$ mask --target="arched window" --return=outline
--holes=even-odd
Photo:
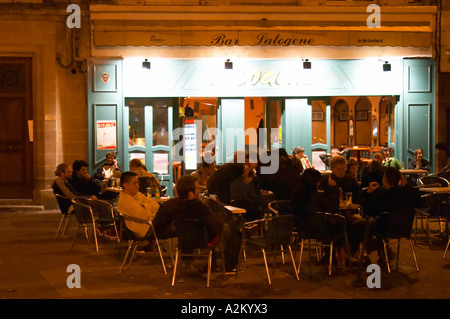
[[[371,121],[372,117],[372,104],[370,100],[366,97],[362,97],[358,99],[355,105],[355,145],[371,145],[372,129]]]
[[[333,118],[334,126],[334,145],[347,145],[349,138],[349,108],[347,103],[344,99],[339,99],[336,103],[334,107],[334,114]]]

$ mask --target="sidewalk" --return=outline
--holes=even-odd
[[[357,269],[340,271],[333,267],[332,277],[328,276],[325,266],[315,266],[309,267],[307,262],[303,264],[299,282],[293,276],[293,268],[288,259],[285,265],[281,265],[281,258],[278,258],[276,271],[271,273],[272,285],[268,285],[262,257],[256,253],[248,252],[248,259],[244,266],[244,272],[238,276],[224,276],[220,273],[213,273],[210,288],[206,288],[206,276],[189,270],[183,272],[175,286],[171,286],[172,269],[169,255],[167,254],[168,275],[164,276],[158,255],[151,253],[146,256],[139,256],[130,269],[119,274],[119,270],[127,245],[122,243],[121,255],[118,254],[117,242],[99,238],[99,253],[95,253],[94,242],[87,246],[80,229],[78,240],[71,252],[72,237],[75,226],[75,220],[64,239],[54,239],[61,215],[58,211],[24,212],[0,211],[0,299],[70,299],[74,298],[91,299],[107,298],[122,299],[328,299],[385,299],[450,298],[450,252],[443,261],[444,243],[434,244],[430,249],[421,234],[416,251],[420,272],[416,272],[413,259],[408,246],[402,245],[400,255],[400,269],[389,274],[382,269],[380,289],[371,289],[357,281],[358,275]],[[66,282],[71,273],[66,271],[70,264],[77,264],[81,270],[81,288],[68,288]],[[365,274],[362,283],[369,274]]]

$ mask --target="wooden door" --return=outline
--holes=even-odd
[[[31,58],[0,58],[0,170],[0,198],[7,199],[33,199],[33,144],[30,139],[29,128],[29,121],[33,120],[32,97],[32,62]]]

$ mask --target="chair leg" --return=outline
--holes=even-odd
[[[444,253],[442,258],[445,259],[448,249],[450,245],[450,239],[449,239],[446,246]]]
[[[123,271],[124,267],[129,255],[131,250],[132,250],[133,246],[133,242],[131,241],[129,241],[128,248],[127,250],[121,266],[119,272],[120,274]]]
[[[99,250],[98,245],[98,241],[96,231],[96,226],[94,222],[93,225],[93,231],[95,243],[96,251],[98,254]]]
[[[388,272],[389,273],[391,272],[390,267],[389,260],[387,252],[387,246],[385,240],[383,240],[383,244],[385,256]]]
[[[333,250],[333,241],[331,241],[330,245],[330,249],[329,264],[329,276],[331,276],[332,270],[332,266]]]
[[[291,245],[288,245],[289,250],[291,258],[292,263],[294,268],[295,275],[297,280],[299,280],[298,272],[295,264],[294,256],[293,254]]]
[[[208,260],[208,264],[207,281],[207,287],[211,286],[210,285],[211,270],[212,266],[212,257],[213,249],[210,249],[209,252]]]
[[[268,279],[268,283],[271,284],[271,281],[269,271],[266,255],[265,250],[266,249],[262,248],[262,251],[265,264],[266,272]]]
[[[129,265],[128,263],[127,269],[130,269],[136,255],[137,247],[137,243],[135,242],[133,242],[133,248],[131,256],[129,260]]]
[[[303,253],[304,243],[304,239],[302,239],[300,249],[299,263],[298,267],[297,272],[300,273],[301,266]]]
[[[175,282],[176,275],[178,263],[178,248],[176,248],[175,258],[174,265],[172,281],[172,286],[174,286]]]
[[[419,273],[420,270],[418,264],[417,259],[413,245],[411,241],[412,240],[409,240],[410,246],[414,260],[415,261],[416,269]]]
[[[62,214],[60,221],[59,226],[56,233],[55,238],[55,239],[58,238],[59,233],[64,220],[65,220],[66,215]]]
[[[167,275],[167,271],[166,269],[164,260],[160,244],[158,240],[156,240],[156,242],[158,250],[162,265],[163,269],[165,275]]]
[[[64,235],[66,232],[66,231],[70,226],[71,221],[72,217],[72,214],[68,214],[66,217],[66,221],[62,234],[63,237]]]

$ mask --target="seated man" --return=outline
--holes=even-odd
[[[188,175],[180,177],[180,178],[177,184],[177,189],[178,197],[171,199],[164,203],[158,211],[153,219],[153,224],[157,233],[158,237],[165,238],[176,237],[176,232],[173,224],[175,220],[185,219],[199,219],[206,227],[209,241],[213,241],[221,233],[223,226],[223,221],[211,212],[209,208],[198,199],[200,191],[198,186],[198,182],[194,176]]]
[[[330,162],[331,175],[323,175],[320,181],[319,188],[323,190],[326,195],[331,194],[337,194],[336,188],[341,188],[343,193],[350,192],[352,193],[352,202],[360,204],[360,193],[359,186],[355,178],[350,174],[346,174],[346,160],[343,156],[337,155],[332,158]]]
[[[301,163],[303,168],[303,171],[309,168],[312,168],[312,166],[309,160],[307,155],[303,154],[305,153],[305,149],[302,147],[295,147],[292,152],[293,156],[300,160]]]
[[[407,184],[405,178],[401,174],[398,169],[391,167],[387,167],[383,179],[383,187],[376,182],[371,182],[366,193],[364,194],[363,203],[363,208],[364,214],[375,218],[370,229],[370,234],[379,239],[386,233],[389,225],[389,221],[387,217],[381,213],[388,212],[392,212],[404,209],[416,207],[420,198],[420,194]],[[378,249],[380,259],[378,263],[384,264],[384,253],[380,240],[371,241],[375,246],[370,247],[366,250],[369,252],[375,249]],[[389,254],[393,255],[391,251],[388,251]]]
[[[146,220],[152,221],[159,208],[159,204],[154,200],[146,196],[139,192],[139,186],[137,173],[132,172],[126,172],[121,175],[121,181],[122,190],[119,197],[117,209],[121,214]],[[137,237],[151,237],[150,225],[125,220],[125,223],[128,229],[134,233]]]
[[[80,196],[72,187],[68,181],[72,176],[72,169],[68,164],[63,163],[58,165],[55,172],[56,178],[52,185],[53,192],[55,195],[57,194],[71,199],[77,196]],[[72,202],[65,200],[57,200],[62,213],[67,213],[73,209]]]
[[[210,151],[209,153],[208,151],[209,157],[205,156],[203,156],[202,163],[198,170],[192,173],[192,175],[196,177],[200,187],[201,191],[205,191],[207,186],[207,181],[210,176],[217,170],[215,161],[212,162],[212,163],[207,160],[210,159],[214,158]]]
[[[83,160],[76,160],[73,164],[73,170],[72,177],[70,183],[75,191],[81,195],[86,196],[91,196],[94,199],[98,198],[99,192],[99,187],[90,176],[88,173],[88,168],[89,164]]]

